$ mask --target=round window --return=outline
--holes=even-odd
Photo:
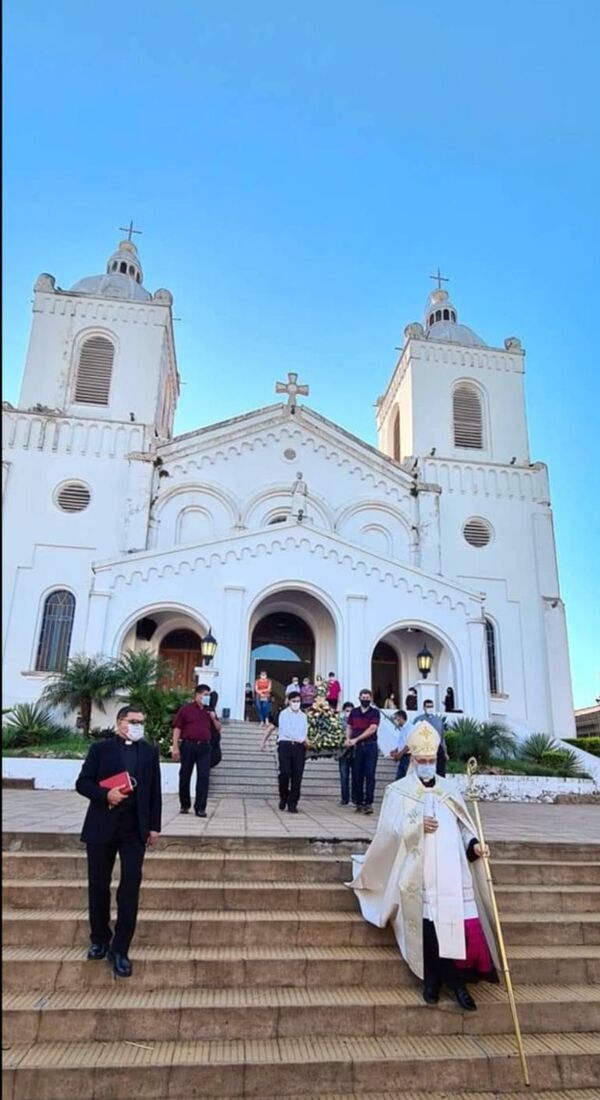
[[[286,448],[283,453],[284,458],[288,461],[293,461],[296,457],[296,451],[291,448]]]
[[[491,526],[486,520],[479,518],[471,518],[465,524],[463,528],[463,534],[466,541],[472,546],[477,548],[481,548],[489,544],[492,538],[493,532]]]
[[[55,493],[55,502],[62,511],[69,513],[76,513],[85,510],[88,506],[90,502],[91,496],[89,488],[84,484],[80,482],[66,482],[59,486]]]

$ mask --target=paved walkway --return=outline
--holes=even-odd
[[[226,797],[209,800],[207,819],[199,819],[192,815],[180,815],[177,795],[166,795],[164,799],[163,836],[247,837],[260,838],[315,838],[349,840],[370,837],[376,829],[377,815],[367,817],[355,813],[352,807],[342,807],[322,799],[305,799],[297,816],[279,812],[276,799]],[[600,805],[580,805],[489,803],[480,804],[487,839],[563,843],[600,843]],[[87,804],[80,796],[70,791],[4,790],[3,795],[3,830],[60,833],[79,833]]]

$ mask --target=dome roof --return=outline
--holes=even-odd
[[[72,292],[108,297],[146,301],[151,299],[151,293],[138,283],[133,276],[116,272],[107,274],[92,275],[79,280],[70,288]]]
[[[467,326],[459,323],[456,309],[450,300],[447,291],[440,289],[435,289],[428,297],[425,308],[424,326],[426,339],[459,344],[465,346],[486,346],[485,341]]]
[[[107,262],[105,273],[86,277],[75,283],[70,289],[76,293],[142,301],[149,301],[152,296],[143,286],[143,273],[136,246],[132,240],[125,240],[120,243]]]

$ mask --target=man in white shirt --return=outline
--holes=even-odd
[[[294,676],[291,681],[286,688],[285,692],[286,700],[289,700],[290,694],[300,691],[299,678],[296,676]]]
[[[308,743],[308,721],[305,713],[301,712],[301,698],[299,690],[289,693],[287,707],[281,711],[278,720],[278,739],[277,746],[279,765],[279,809],[294,813],[298,813],[297,806],[300,796],[301,782],[305,764],[306,750]],[[264,750],[270,736],[277,727],[272,722],[266,730],[260,748]]]

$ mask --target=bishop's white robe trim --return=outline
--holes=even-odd
[[[407,776],[387,787],[375,836],[366,854],[353,858],[354,879],[350,885],[356,892],[363,917],[381,928],[391,921],[402,955],[416,975],[423,978],[423,946],[422,921],[424,917],[434,921],[441,957],[466,959],[464,921],[470,917],[479,916],[495,965],[499,966],[494,934],[488,886],[479,861],[469,865],[465,851],[476,832],[463,800],[449,781],[436,776],[435,788],[425,788],[412,767]],[[432,795],[440,827],[436,833],[424,834],[423,819],[431,805]]]

